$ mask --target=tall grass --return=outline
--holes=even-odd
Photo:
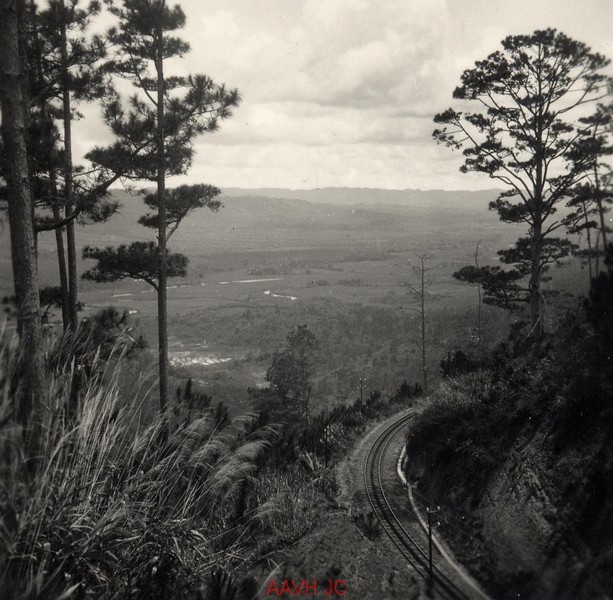
[[[210,411],[188,424],[175,419],[167,438],[161,433],[167,424],[157,417],[147,424],[139,422],[139,400],[129,407],[121,403],[117,388],[123,358],[93,354],[79,388],[79,402],[72,412],[67,409],[72,384],[79,368],[76,360],[50,360],[43,413],[35,415],[40,433],[37,456],[30,456],[24,441],[24,430],[11,416],[14,392],[16,340],[2,340],[0,344],[0,598],[176,598],[197,590],[214,567],[230,568],[240,555],[246,536],[241,534],[259,520],[237,517],[236,497],[244,483],[255,472],[257,460],[267,445],[266,433],[251,427],[247,418],[222,426]]]

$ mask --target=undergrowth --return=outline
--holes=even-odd
[[[585,599],[598,597],[613,584],[613,578],[604,576],[603,565],[610,553],[610,541],[613,531],[610,505],[607,500],[613,493],[613,343],[610,301],[613,296],[613,276],[602,274],[593,282],[589,297],[560,320],[555,331],[547,336],[537,345],[519,323],[491,355],[487,368],[444,380],[430,403],[407,433],[407,469],[418,504],[444,507],[439,519],[446,540],[479,567],[488,570],[498,597],[506,597],[511,591],[539,590],[540,597],[569,597]],[[544,519],[530,544],[543,537],[543,562],[532,571],[498,572],[494,556],[509,556],[509,549],[499,550],[505,546],[503,516],[492,517],[492,498],[503,484],[512,491],[514,504],[530,525],[534,512]],[[496,539],[491,538],[492,520],[502,527]],[[510,539],[522,523],[510,525]],[[537,507],[531,493],[542,501]],[[489,530],[484,526],[483,518],[488,520]]]
[[[82,331],[73,339],[47,340],[45,396],[39,404],[43,408],[24,426],[13,417],[20,384],[16,366],[17,339],[0,338],[0,597],[13,599],[56,598],[197,598],[203,600],[249,600],[261,590],[251,574],[254,568],[274,568],[274,560],[267,559],[295,542],[316,524],[323,508],[337,493],[333,468],[326,468],[320,453],[284,436],[283,429],[256,414],[230,420],[226,407],[193,389],[191,382],[179,390],[164,419],[149,410],[152,390],[140,390],[129,403],[120,393],[123,370],[133,368],[127,356],[134,345],[96,345],[98,338]],[[28,430],[41,432],[35,444],[26,443]],[[349,422],[345,414],[336,430],[335,437]]]
[[[239,514],[236,499],[243,484],[256,472],[258,459],[269,444],[271,428],[254,428],[250,417],[220,425],[211,409],[189,423],[170,423],[158,417],[148,424],[138,423],[138,402],[133,406],[120,406],[117,381],[123,359],[101,361],[95,356],[81,387],[76,412],[67,409],[76,363],[50,361],[43,410],[34,417],[40,435],[36,455],[31,455],[24,441],[24,427],[13,419],[16,341],[3,338],[0,353],[0,510],[0,597],[5,598],[178,598],[203,586],[214,568],[235,569],[249,540],[271,517],[270,504],[265,502]]]

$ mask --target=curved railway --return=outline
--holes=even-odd
[[[409,533],[395,514],[385,493],[382,478],[382,461],[391,442],[398,434],[414,417],[414,413],[409,413],[396,420],[381,433],[374,441],[369,451],[364,464],[364,484],[369,501],[383,528],[393,543],[411,566],[425,580],[429,580],[429,564],[427,546],[427,539],[422,535],[419,540]],[[451,579],[434,563],[433,568],[433,583],[439,598],[454,600],[461,600],[470,599],[471,595]]]

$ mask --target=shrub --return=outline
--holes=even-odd
[[[353,513],[353,519],[356,524],[368,539],[372,540],[379,536],[381,529],[381,524],[379,519],[372,510],[358,510]]]

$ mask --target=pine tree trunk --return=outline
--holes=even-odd
[[[603,242],[603,248],[606,262],[606,258],[608,250],[607,229],[605,218],[605,209],[602,203],[600,184],[597,165],[594,168],[594,172],[596,191],[596,199],[600,222],[600,229]],[[609,272],[611,273],[613,269],[613,264],[609,264],[608,267]],[[599,272],[599,265],[597,265],[596,271]]]
[[[43,400],[43,380],[42,339],[35,239],[32,214],[32,201],[28,173],[25,123],[26,117],[22,86],[26,84],[20,67],[18,21],[18,11],[22,4],[13,0],[2,0],[0,18],[0,98],[2,114],[2,132],[5,151],[5,163],[8,188],[8,207],[15,295],[18,309],[18,329],[21,349],[20,370],[23,376],[23,391],[17,414],[23,424],[31,423],[31,416]]]
[[[62,318],[64,331],[67,331],[70,327],[69,298],[69,291],[66,264],[64,244],[63,233],[61,227],[57,227],[55,231],[58,265],[60,282],[62,305]],[[55,223],[60,222],[62,219],[59,207],[54,204],[52,210]],[[52,193],[56,192],[55,179],[54,174],[52,174]]]
[[[69,327],[68,298],[68,285],[63,235],[63,228],[57,227],[55,232],[62,305],[61,304],[63,329],[65,332]],[[36,85],[42,87],[45,85],[44,71],[42,62],[43,48],[41,41],[39,32],[36,30],[33,35],[35,47],[36,71]],[[52,212],[54,220],[57,223],[62,220],[60,209],[56,202],[57,196],[57,181],[56,172],[54,167],[49,167],[49,174],[50,194],[52,198]],[[41,117],[44,122],[49,121],[49,107],[47,99],[43,96],[40,103]],[[36,6],[33,0],[29,0],[28,6],[31,22],[35,24],[36,16]]]
[[[482,339],[482,300],[481,281],[477,281],[478,300],[477,323],[477,336],[479,357],[481,357]],[[480,239],[476,246],[475,255],[475,265],[478,271],[480,269],[478,257],[481,240]]]
[[[157,96],[157,122],[158,156],[157,186],[158,200],[158,215],[159,219],[158,232],[159,265],[158,282],[158,340],[159,384],[160,410],[163,415],[166,411],[168,392],[168,349],[167,326],[167,299],[166,224],[165,177],[165,143],[164,120],[164,106],[165,86],[163,66],[163,32],[160,24],[157,34],[156,46]]]
[[[72,141],[72,122],[70,92],[70,79],[68,71],[68,66],[66,22],[67,18],[64,13],[61,28],[62,94],[62,102],[64,137],[64,175],[65,183],[64,188],[65,208],[66,218],[71,217],[74,211],[73,184]],[[74,220],[70,219],[66,226],[66,240],[68,275],[68,316],[71,329],[76,330],[78,323],[78,283],[76,253],[75,227]],[[61,6],[64,11],[64,1],[61,0]]]
[[[545,120],[542,103],[539,103],[536,121],[536,142],[535,155],[536,169],[533,196],[534,200],[533,215],[531,261],[531,267],[529,283],[529,304],[531,319],[531,326],[530,335],[536,342],[533,348],[534,352],[538,353],[544,329],[541,311],[541,294],[540,290],[541,280],[542,227],[544,219],[543,215],[544,207],[545,173],[545,151],[544,138]],[[538,93],[541,94],[541,79],[537,81],[539,86]]]
[[[533,242],[532,247],[531,270],[529,284],[529,303],[531,319],[531,335],[538,344],[542,338],[544,329],[543,324],[542,306],[540,286],[541,286],[541,255],[542,239],[541,241],[542,226],[540,222],[536,222],[533,231]]]
[[[593,252],[591,238],[591,234],[589,220],[585,202],[582,203],[582,204],[585,227],[587,237],[588,251],[588,257],[589,279],[591,283],[593,276],[593,269],[592,264]]]

